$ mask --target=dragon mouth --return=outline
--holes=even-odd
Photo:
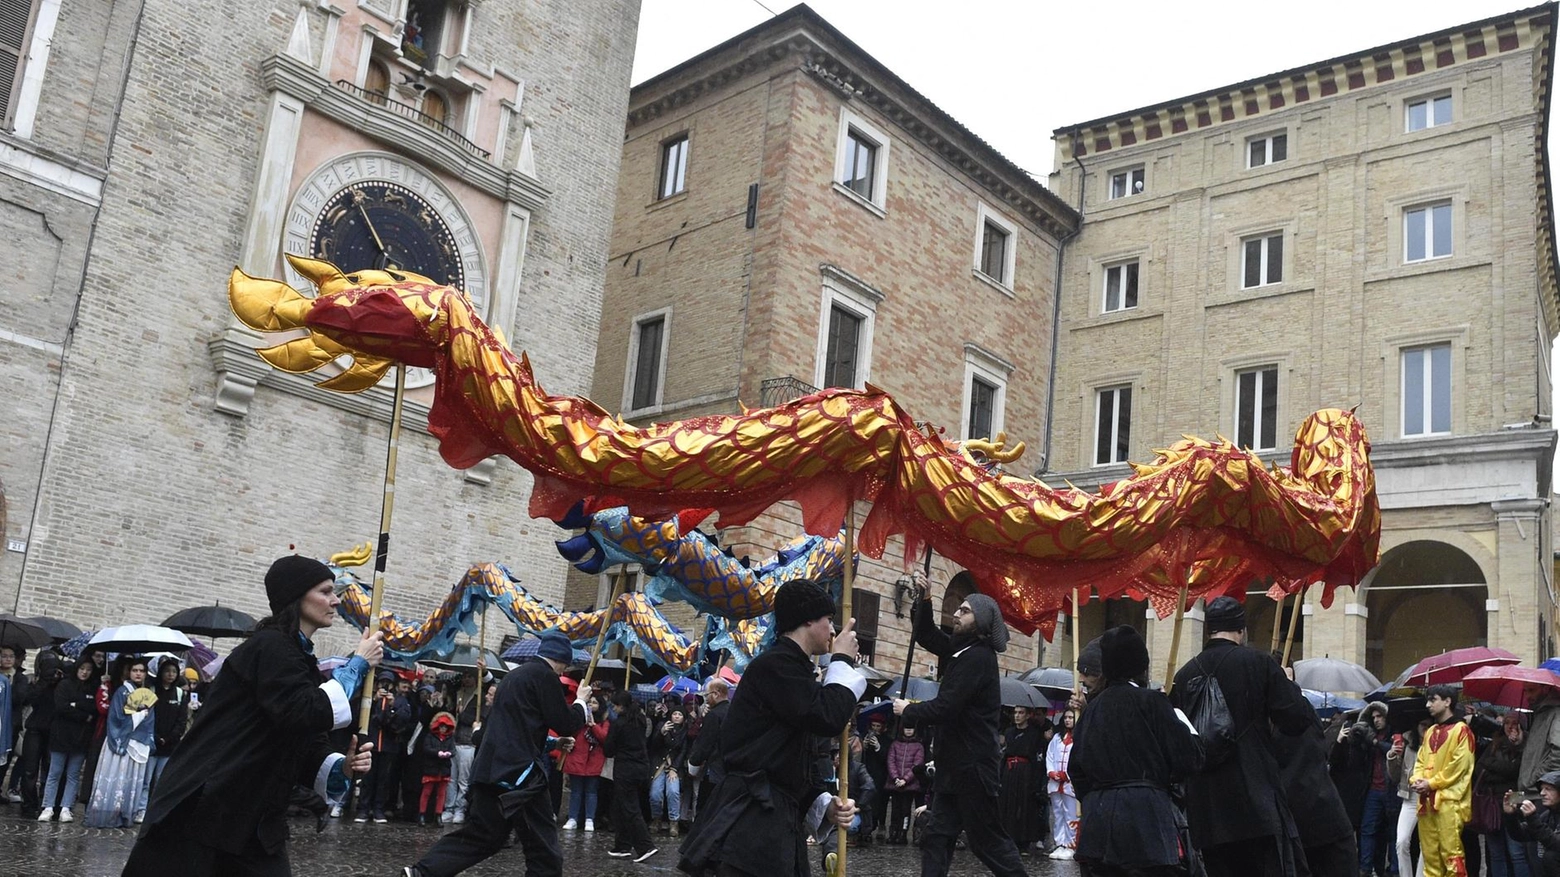
[[[395,291],[384,287],[366,287],[319,295],[305,319],[306,325],[353,349],[418,367],[433,368],[441,361],[435,346],[427,335],[424,323],[414,315]]]

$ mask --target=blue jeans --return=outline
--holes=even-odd
[[[159,756],[153,755],[148,757],[148,765],[143,783],[136,803],[135,814],[144,813],[148,802],[150,790],[172,756]]]
[[[75,805],[82,769],[85,759],[85,753],[73,753],[51,752],[49,768],[46,780],[44,798],[42,804],[44,808],[54,808],[62,776],[64,780],[64,796],[59,805],[62,809],[70,809]]]
[[[1393,853],[1399,811],[1402,801],[1396,794],[1395,789],[1373,790],[1366,793],[1359,837],[1359,868],[1362,873],[1372,873],[1395,874],[1397,861]]]
[[[1525,846],[1511,837],[1505,830],[1484,835],[1487,849],[1486,859],[1489,877],[1527,877],[1531,874]]]
[[[652,779],[649,793],[651,818],[658,819],[664,814],[669,821],[680,821],[680,774],[674,769],[667,768],[660,771]]]
[[[575,820],[582,828],[584,820],[594,820],[600,776],[589,776],[569,775],[570,810],[569,818]]]

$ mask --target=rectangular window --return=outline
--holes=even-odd
[[[874,196],[873,190],[878,146],[852,127],[847,133],[845,157],[845,178],[843,184],[864,198],[872,200]]]
[[[861,316],[835,304],[830,311],[823,387],[828,388],[852,388],[857,386],[857,378],[861,331],[864,320]]]
[[[1139,263],[1137,260],[1109,267],[1105,269],[1105,285],[1102,312],[1107,313],[1136,308],[1138,304],[1138,291]]]
[[[663,199],[682,192],[686,189],[686,172],[689,142],[687,135],[683,135],[663,144],[658,197]]]
[[[1008,232],[988,220],[983,226],[980,269],[983,274],[1001,283],[1009,283],[1011,279],[1004,276],[1007,268],[1007,248],[1009,244]]]
[[[998,390],[996,386],[978,377],[972,377],[970,389],[968,429],[965,435],[965,439],[989,439],[994,433],[993,427]]]
[[[1242,288],[1253,288],[1283,282],[1283,235],[1279,233],[1260,237],[1244,239],[1242,243]]]
[[[1406,104],[1406,130],[1411,132],[1448,124],[1452,121],[1452,99],[1449,94],[1437,97],[1419,99]]]
[[[1113,200],[1139,194],[1144,191],[1145,173],[1143,167],[1114,173],[1111,178],[1110,199]]]
[[[22,79],[22,73],[28,50],[27,42],[30,36],[32,21],[37,9],[37,0],[0,0],[0,129],[10,130],[17,95]]]
[[[859,652],[866,660],[869,666],[875,653],[875,644],[879,634],[879,624],[881,609],[881,595],[864,588],[852,587],[852,615],[856,621],[856,630]],[[836,605],[834,620],[837,628],[843,624],[842,605]]]
[[[1276,448],[1276,421],[1278,402],[1277,392],[1278,366],[1266,366],[1236,373],[1235,429],[1238,446],[1253,450],[1270,450]]]
[[[1097,422],[1094,465],[1102,465],[1127,461],[1130,441],[1132,387],[1127,386],[1097,390]]]
[[[1452,206],[1449,201],[1407,209],[1404,215],[1405,262],[1413,262],[1444,257],[1452,255]]]
[[[1248,142],[1248,168],[1254,168],[1286,160],[1287,156],[1287,133],[1280,133],[1253,139]]]
[[[1450,343],[1406,349],[1402,352],[1402,408],[1403,436],[1442,434],[1451,433],[1451,347]]]
[[[660,398],[659,374],[665,322],[665,317],[658,317],[639,323],[637,327],[637,342],[631,410],[640,410],[658,405]]]

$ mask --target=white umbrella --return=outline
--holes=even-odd
[[[130,654],[153,652],[182,652],[192,648],[193,644],[184,633],[165,627],[143,624],[132,624],[100,630],[90,639],[86,651],[92,650]]]

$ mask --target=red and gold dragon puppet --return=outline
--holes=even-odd
[[[321,385],[348,392],[371,388],[396,363],[433,369],[438,377],[428,425],[449,465],[460,469],[502,453],[535,475],[531,514],[558,519],[582,499],[590,511],[626,504],[637,516],[661,520],[684,510],[719,513],[721,526],[742,525],[783,499],[798,502],[808,534],[837,534],[852,501],[872,502],[857,547],[880,558],[891,535],[904,534],[907,562],[926,543],[971,572],[981,590],[999,600],[1007,621],[1022,631],[1049,630],[1075,587],[1090,587],[1101,599],[1127,594],[1149,598],[1162,612],[1184,586],[1190,599],[1228,592],[1242,597],[1252,579],[1271,578],[1289,592],[1321,581],[1326,604],[1338,585],[1356,583],[1377,560],[1380,518],[1364,428],[1350,412],[1328,408],[1305,418],[1298,431],[1290,468],[1272,468],[1226,441],[1182,440],[1096,494],[996,473],[920,429],[886,392],[827,389],[776,407],[635,427],[584,398],[548,395],[537,383],[529,363],[480,320],[462,292],[409,273],[367,270],[345,274],[327,262],[287,256],[293,267],[319,289],[309,299],[281,281],[252,278],[235,269],[228,288],[238,319],[258,331],[307,333],[257,352],[284,372],[311,372],[348,355],[351,365]]]

